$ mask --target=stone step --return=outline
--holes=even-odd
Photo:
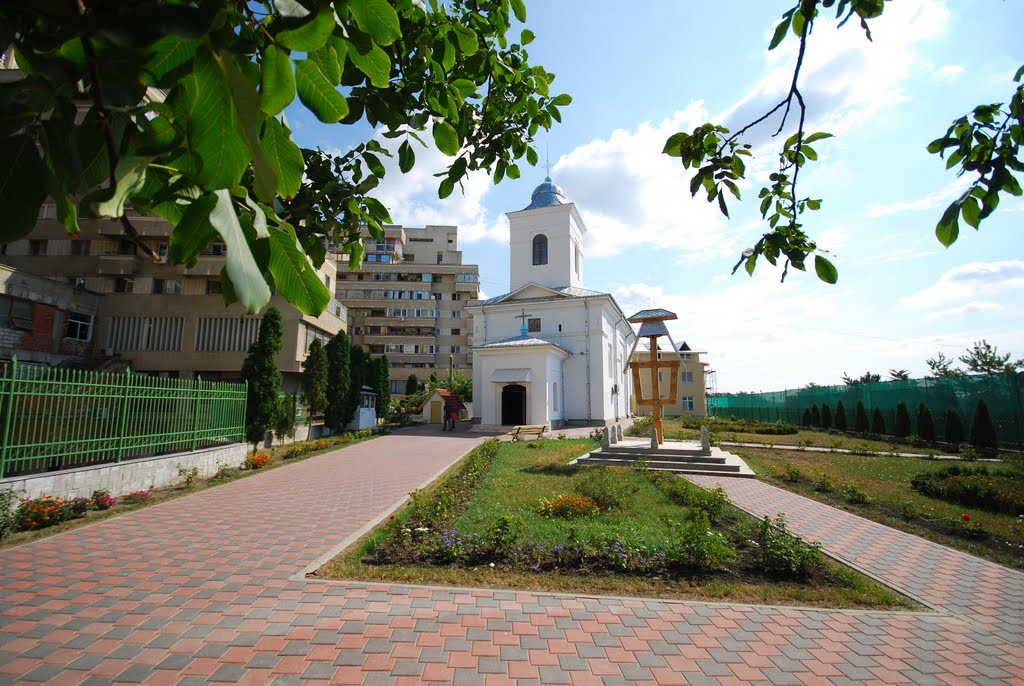
[[[731,464],[725,464],[724,461],[718,463],[650,460],[646,463],[649,469],[689,473],[732,474],[738,475],[740,471],[740,466]],[[577,460],[577,464],[631,467],[637,462],[634,460],[596,454],[592,454]]]
[[[635,461],[643,458],[649,461],[676,462],[687,462],[713,464],[724,464],[727,460],[723,457],[713,456],[698,452],[665,451],[660,449],[656,452],[617,449],[613,448],[605,448],[590,454],[597,456]]]

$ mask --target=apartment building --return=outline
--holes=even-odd
[[[443,379],[451,368],[471,376],[471,323],[465,311],[466,304],[479,296],[479,266],[463,264],[457,241],[457,226],[428,226],[420,228],[390,226],[385,228],[385,241],[377,241],[366,232],[363,237],[367,258],[358,270],[348,270],[348,254],[339,255],[336,296],[348,311],[348,330],[354,342],[375,355],[387,354],[391,367],[391,393],[403,395],[408,377],[413,373],[423,382],[434,372]]]
[[[123,237],[120,224],[109,220],[81,220],[81,235],[70,239],[51,205],[43,205],[36,228],[25,238],[0,247],[0,261],[21,273],[41,275],[64,283],[75,292],[87,293],[100,300],[92,309],[78,308],[76,316],[89,319],[76,328],[74,348],[80,356],[98,361],[108,358],[122,358],[137,372],[187,379],[197,374],[208,380],[238,380],[242,363],[258,332],[260,316],[248,315],[240,304],[224,305],[219,275],[225,264],[225,246],[215,241],[190,269],[166,259],[172,225],[158,217],[132,216],[132,221],[144,240],[162,259],[157,263],[138,252],[135,245]],[[285,391],[297,391],[305,353],[313,339],[327,340],[346,325],[345,307],[333,299],[325,312],[315,317],[302,314],[276,294],[270,302],[282,312],[284,335],[278,365],[284,375]],[[329,288],[334,286],[337,263],[327,259],[319,272]]]

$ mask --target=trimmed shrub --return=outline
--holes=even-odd
[[[70,501],[60,497],[47,496],[31,499],[25,499],[21,501],[14,515],[15,526],[20,531],[36,530],[48,527],[70,519],[74,516]]]
[[[724,568],[735,560],[735,550],[723,533],[712,531],[709,516],[703,509],[693,509],[689,521],[676,528],[675,552],[680,563],[685,567],[696,570],[715,570]]]
[[[546,517],[571,519],[596,515],[600,509],[597,503],[590,499],[577,494],[561,493],[551,500],[541,499],[538,508],[539,513]]]
[[[932,414],[928,406],[923,402],[919,404],[917,415],[917,434],[923,440],[932,443],[936,440],[936,434],[934,422]]]
[[[832,428],[833,422],[831,409],[827,403],[822,405],[820,416],[820,427],[825,430]]]
[[[810,416],[811,426],[817,428],[821,428],[821,418],[819,409],[817,404],[813,404],[810,410]]]
[[[845,407],[841,400],[837,402],[833,423],[834,428],[840,431],[847,431],[847,421]]]
[[[872,411],[871,432],[880,435],[884,435],[887,433],[884,415],[879,407],[876,406]]]
[[[962,416],[956,408],[951,406],[946,410],[945,421],[944,439],[947,443],[958,444],[964,442],[965,432],[964,422]]]
[[[819,543],[809,544],[790,532],[787,527],[785,516],[780,513],[773,522],[767,515],[761,523],[760,562],[763,571],[768,574],[788,578],[806,579],[822,562]]]
[[[869,427],[868,415],[862,401],[858,401],[856,408],[855,422],[854,431],[861,433],[865,433],[868,431]]]
[[[906,437],[911,433],[910,418],[906,404],[901,401],[896,406],[893,430],[893,435],[899,437]]]
[[[992,470],[984,466],[971,467],[967,466],[953,465],[943,469],[914,476],[911,482],[912,487],[920,493],[949,502],[984,509],[989,511],[1014,515],[1024,514],[1024,481],[1013,472],[1006,470]]]
[[[979,398],[972,417],[970,431],[970,444],[979,449],[993,451],[998,448],[998,439],[984,398]]]

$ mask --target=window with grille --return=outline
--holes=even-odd
[[[527,320],[528,326],[528,332],[541,332],[541,318],[530,318]]]

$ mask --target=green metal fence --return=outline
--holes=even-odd
[[[0,369],[0,478],[130,459],[241,441],[244,437],[246,384],[158,378],[129,373],[112,373],[31,366],[12,361]]]
[[[725,394],[708,398],[709,411],[720,416],[732,416],[769,421],[785,421],[800,425],[804,410],[816,405],[828,404],[834,413],[838,401],[843,401],[848,425],[852,430],[857,402],[862,401],[869,415],[874,407],[879,407],[885,414],[887,425],[891,430],[897,403],[905,402],[912,418],[912,430],[916,433],[916,414],[919,403],[925,403],[933,414],[935,426],[941,439],[944,428],[944,418],[947,408],[952,407],[960,412],[968,426],[978,399],[985,398],[1001,446],[1019,446],[1024,444],[1024,372],[999,374],[858,384],[853,386],[825,386],[752,394]]]

